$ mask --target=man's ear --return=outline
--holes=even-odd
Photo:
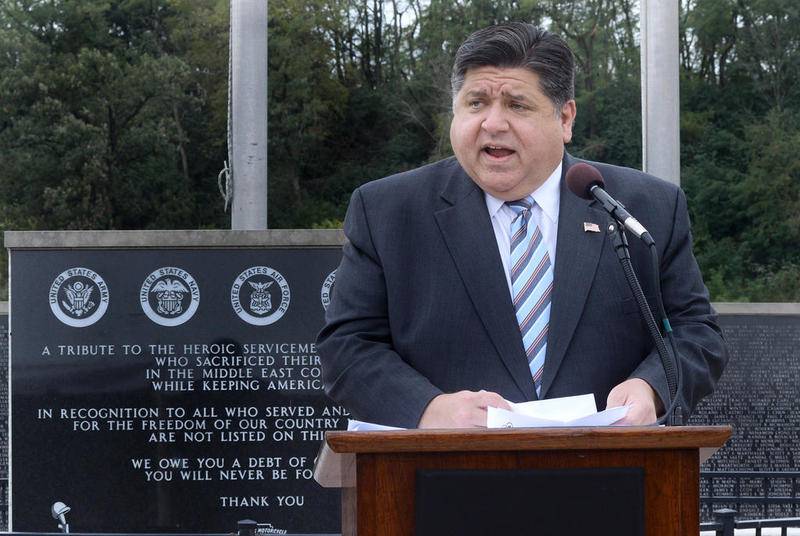
[[[577,112],[575,99],[571,99],[563,105],[559,114],[562,127],[562,139],[564,143],[570,143],[572,136],[572,130],[576,115]]]

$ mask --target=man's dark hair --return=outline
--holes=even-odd
[[[503,68],[525,68],[538,75],[540,88],[545,95],[552,101],[557,111],[561,109],[566,102],[574,98],[574,77],[575,67],[574,56],[564,40],[557,35],[529,24],[515,22],[492,26],[474,32],[463,42],[456,53],[451,78],[452,94],[454,98],[463,85],[466,73],[469,69],[488,66]]]

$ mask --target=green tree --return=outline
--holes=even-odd
[[[7,1],[3,4],[0,46],[4,51],[0,74],[3,104],[0,135],[0,199],[18,228],[108,229],[195,226],[214,222],[197,203],[214,186],[209,176],[196,177],[191,136],[201,130],[186,122],[186,115],[202,115],[206,101],[194,67],[176,54],[170,27],[184,24],[176,4],[138,0],[95,2],[35,2]],[[201,164],[202,175],[209,171]]]
[[[228,0],[0,0],[0,224],[3,229],[228,227],[229,219],[217,190],[217,175],[227,157]],[[474,30],[498,22],[519,20],[545,26],[565,37],[576,54],[578,117],[570,153],[635,168],[641,165],[638,12],[632,0],[274,0],[269,11],[269,215],[271,227],[327,227],[340,225],[352,190],[364,182],[450,155],[450,71],[456,47]],[[800,93],[800,8],[795,0],[682,0],[680,26],[682,182],[689,198],[697,256],[715,299],[800,299],[800,246],[797,157]]]

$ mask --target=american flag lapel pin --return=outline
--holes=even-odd
[[[589,222],[585,222],[584,221],[583,226],[585,232],[590,232],[599,233],[601,232],[598,224]]]

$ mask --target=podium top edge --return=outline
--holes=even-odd
[[[732,427],[726,426],[699,426],[665,427],[646,426],[634,427],[584,427],[521,429],[494,429],[373,431],[362,432],[331,431],[326,433],[326,443],[333,452],[340,453],[438,452],[457,451],[466,452],[487,451],[582,450],[614,450],[704,448],[719,448],[731,437]]]
[[[113,231],[4,231],[4,247],[11,249],[68,249],[137,248],[243,248],[284,247],[289,248],[324,247],[339,248],[346,242],[342,229],[271,229],[269,230],[137,230]]]

